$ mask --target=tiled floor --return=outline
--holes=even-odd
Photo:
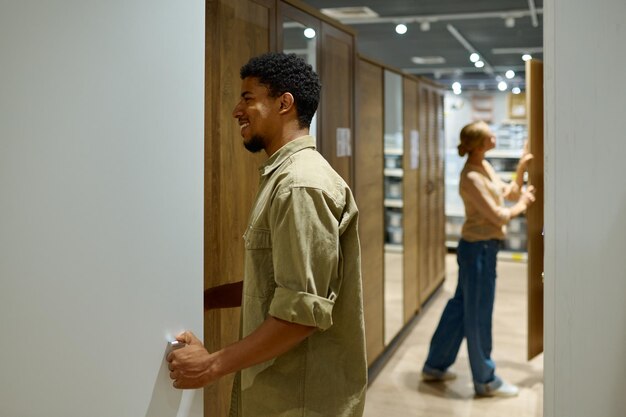
[[[458,379],[448,383],[425,383],[420,380],[419,372],[426,356],[429,342],[446,302],[455,289],[457,268],[455,255],[447,255],[446,262],[447,277],[443,286],[427,304],[420,314],[416,324],[369,388],[366,402],[365,417],[402,417],[413,416],[436,417],[541,417],[543,404],[543,355],[530,361],[526,361],[526,340],[527,334],[526,263],[499,260],[496,302],[494,313],[494,344],[493,357],[497,365],[497,371],[500,376],[520,387],[520,395],[515,398],[502,399],[496,398],[479,398],[474,396],[465,342],[452,369],[458,373]]]

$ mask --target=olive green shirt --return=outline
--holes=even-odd
[[[249,335],[269,316],[319,329],[290,351],[273,359],[243,370],[237,374],[233,388],[230,417],[349,417],[362,416],[367,382],[360,263],[360,249],[357,228],[358,211],[349,187],[315,149],[315,139],[311,136],[304,136],[288,143],[270,157],[260,169],[260,186],[244,238],[246,249],[241,318],[241,337]]]

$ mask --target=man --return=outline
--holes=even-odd
[[[205,292],[205,308],[227,307],[241,305],[241,340],[216,352],[209,353],[192,333],[186,332],[178,336],[187,346],[171,353],[167,359],[176,388],[199,388],[231,372],[238,372],[234,382],[230,415],[239,417],[300,416],[350,417],[362,415],[367,380],[363,317],[359,243],[357,229],[358,212],[350,188],[315,149],[315,139],[309,135],[309,125],[318,105],[321,85],[312,67],[293,54],[270,53],[252,59],[241,68],[242,87],[240,100],[232,114],[238,120],[245,147],[252,152],[265,151],[269,158],[260,169],[261,183],[244,237],[246,249],[244,281],[213,288]]]

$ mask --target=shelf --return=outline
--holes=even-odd
[[[384,206],[387,207],[402,208],[403,206],[403,201],[398,199],[385,199],[384,202]]]
[[[401,253],[403,252],[403,245],[386,243],[385,242],[384,249],[386,252]]]
[[[389,156],[402,156],[403,154],[403,149],[401,148],[385,148],[384,151],[384,155]]]
[[[384,175],[390,177],[403,177],[403,169],[399,168],[385,168],[384,171]]]
[[[522,149],[492,149],[485,154],[485,158],[504,158],[519,159],[522,155]]]

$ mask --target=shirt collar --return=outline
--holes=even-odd
[[[272,155],[259,169],[261,176],[265,176],[271,173],[276,169],[292,155],[301,150],[308,148],[316,149],[315,138],[309,134],[295,139],[287,143]]]

